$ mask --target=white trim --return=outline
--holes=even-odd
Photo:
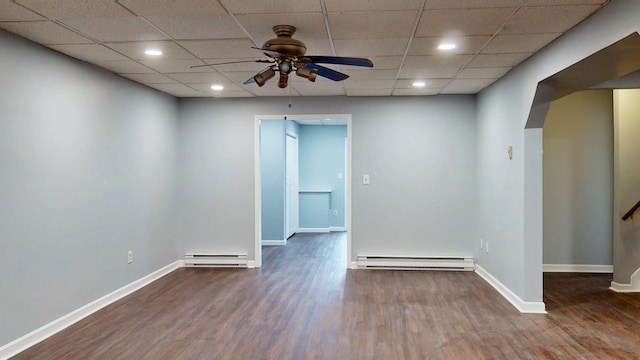
[[[295,232],[300,233],[328,233],[330,232],[330,228],[300,228]]]
[[[613,273],[613,265],[602,265],[580,264],[543,264],[543,272],[555,272],[578,273]]]
[[[629,284],[623,284],[612,281],[610,289],[616,292],[626,293],[635,292],[640,292],[640,267],[631,275]]]
[[[254,259],[249,261],[255,267],[261,267],[262,259],[262,243],[261,206],[261,175],[260,150],[261,146],[260,141],[260,126],[261,120],[257,115],[254,120],[254,162],[255,166],[254,171]]]
[[[256,268],[256,261],[252,260],[248,260],[247,263],[247,268],[254,269],[252,268]]]
[[[479,265],[476,264],[476,268],[475,272],[488,283],[493,287],[507,300],[522,313],[546,314],[545,306],[544,302],[529,302],[523,300],[483,268]]]
[[[52,336],[79,321],[105,307],[138,290],[177,269],[184,266],[184,261],[180,260],[172,263],[158,270],[112,292],[67,314],[23,336],[7,344],[0,347],[0,359],[7,359],[23,351]]]
[[[287,240],[285,239],[283,240],[262,240],[262,245],[265,246],[284,246],[287,244]]]
[[[346,227],[329,227],[329,231],[332,232],[342,232],[346,231]]]

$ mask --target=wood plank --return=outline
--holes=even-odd
[[[603,358],[640,359],[640,294],[618,294],[607,289],[611,280],[611,274],[573,274],[549,273],[544,276],[544,298],[549,315],[521,314],[476,274],[471,272],[360,270],[346,270],[346,239],[343,233],[295,235],[285,247],[263,247],[263,268],[257,269],[203,269],[181,268],[18,355],[13,359],[350,359],[558,359]]]

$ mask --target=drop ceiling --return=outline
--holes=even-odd
[[[0,28],[82,61],[90,63],[134,81],[178,97],[331,96],[390,96],[456,94],[475,94],[504,75],[521,62],[607,4],[608,0],[248,0],[116,0],[0,0]],[[334,69],[349,74],[350,78],[339,83],[319,77],[315,83],[293,76],[288,88],[281,90],[273,79],[262,87],[243,83],[266,65],[252,62],[194,68],[190,66],[224,62],[264,59],[260,51],[251,48],[275,37],[270,28],[279,23],[298,27],[293,37],[306,43],[308,55],[319,55],[367,57],[373,61],[374,67],[329,66]],[[442,41],[456,42],[457,47],[449,51],[437,50]],[[152,47],[162,50],[163,55],[155,57],[145,55],[144,50]],[[424,81],[425,87],[416,88],[411,85],[417,80]],[[211,91],[212,84],[224,85],[222,91]]]

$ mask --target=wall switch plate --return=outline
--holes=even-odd
[[[338,210],[336,209],[333,210],[333,215],[336,216],[338,215]]]
[[[133,262],[133,253],[130,249],[130,251],[128,251],[128,262],[129,264]]]
[[[480,249],[483,249],[484,247],[484,240],[482,239],[480,239]]]
[[[370,181],[369,174],[364,174],[363,177],[363,185],[369,185],[370,183]]]

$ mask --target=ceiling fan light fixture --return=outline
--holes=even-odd
[[[279,77],[278,86],[278,87],[282,88],[286,88],[288,84],[288,74],[283,74],[281,73]]]
[[[317,77],[318,70],[316,69],[309,69],[305,67],[298,67],[296,71],[296,74],[301,77],[305,78],[314,83]]]
[[[278,69],[280,73],[284,75],[288,75],[293,69],[293,67],[290,61],[286,60],[282,60],[278,65]]]
[[[264,71],[255,75],[254,78],[255,82],[257,83],[259,87],[261,87],[270,79],[275,76],[275,71],[271,68],[266,68],[268,69]]]

